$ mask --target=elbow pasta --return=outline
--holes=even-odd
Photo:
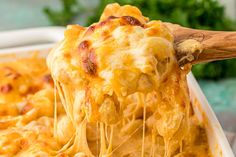
[[[149,21],[136,7],[128,5],[122,6],[115,3],[107,6],[101,16],[99,22],[87,27],[76,25],[69,25],[64,35],[64,40],[52,49],[47,59],[48,70],[44,59],[34,57],[27,59],[21,59],[14,62],[2,63],[0,67],[3,71],[0,75],[0,79],[4,81],[0,82],[0,156],[22,156],[93,157],[186,157],[194,156],[199,157],[211,157],[209,150],[207,138],[204,127],[197,121],[189,97],[186,76],[190,69],[188,66],[182,69],[178,66],[173,45],[173,36],[161,21]]]

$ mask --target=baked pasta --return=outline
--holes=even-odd
[[[98,23],[95,23],[88,27],[84,27],[77,25],[71,25],[67,27],[64,40],[55,47],[50,53],[47,59],[47,63],[67,116],[72,124],[69,130],[73,130],[73,135],[64,134],[62,137],[67,139],[65,147],[60,151],[70,155],[85,156],[91,157],[93,156],[106,157],[144,157],[149,156],[158,157],[209,156],[207,140],[204,129],[197,121],[192,110],[186,82],[186,75],[190,69],[189,65],[181,68],[177,64],[173,47],[173,36],[165,25],[160,21],[150,21],[135,7],[127,5],[121,6],[118,4],[110,4],[105,9]]]
[[[196,118],[189,97],[186,76],[191,67],[187,66],[180,68],[177,63],[173,46],[173,36],[161,21],[150,21],[135,7],[127,5],[110,4],[105,9],[99,22],[87,27],[76,25],[70,25],[65,32],[65,38],[52,50],[47,58],[48,69],[44,59],[34,56],[29,58],[0,64],[0,149],[0,156],[14,156],[23,157],[27,156],[88,157],[206,157],[210,156],[206,133],[204,127]]]
[[[52,148],[56,150],[60,148],[53,136],[53,112],[54,114],[53,105],[54,99],[53,86],[53,82],[46,64],[45,59],[39,58],[36,56],[25,59],[18,59],[14,61],[0,63],[0,103],[0,156],[4,156],[8,157],[15,156],[42,156],[48,154],[48,156]],[[62,108],[59,112],[63,112]]]

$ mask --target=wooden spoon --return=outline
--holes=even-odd
[[[215,31],[201,30],[192,29],[169,23],[165,23],[166,26],[170,29],[174,36],[174,47],[176,51],[176,56],[180,66],[181,66],[187,63],[195,64],[200,63],[213,61],[234,58],[236,58],[236,32]]]

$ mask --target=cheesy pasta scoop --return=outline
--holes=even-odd
[[[90,157],[94,156],[105,157],[148,157],[146,156],[158,157],[162,156],[167,157],[174,156],[178,157],[191,156],[208,156],[208,146],[204,129],[200,125],[196,119],[191,107],[186,80],[186,75],[189,71],[189,67],[180,68],[177,63],[173,46],[173,38],[170,32],[161,21],[150,21],[135,7],[127,5],[121,6],[115,3],[107,6],[102,14],[99,22],[95,23],[88,27],[84,27],[77,25],[71,25],[67,27],[64,40],[60,43],[52,50],[47,59],[47,63],[50,70],[69,122],[61,123],[57,130],[66,130],[74,132],[69,134],[61,132],[57,137],[60,141],[64,141],[65,145],[59,152],[80,157]]]

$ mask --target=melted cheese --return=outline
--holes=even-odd
[[[170,32],[161,21],[150,21],[135,7],[127,5],[122,7],[117,4],[110,4],[105,9],[99,22],[92,25],[86,28],[78,25],[72,25],[68,27],[65,33],[65,38],[49,55],[47,59],[48,64],[67,115],[72,122],[75,133],[72,140],[63,151],[71,155],[79,152],[78,156],[121,157],[129,156],[136,157],[140,156],[144,157],[149,156],[208,156],[208,146],[206,141],[197,143],[200,127],[198,123],[192,123],[193,115],[191,108],[186,81],[186,75],[189,70],[182,70],[177,64],[173,47],[173,38]]]
[[[195,116],[190,103],[186,81],[186,75],[191,67],[180,68],[176,61],[173,46],[173,38],[170,32],[161,21],[150,21],[135,7],[127,5],[110,4],[105,9],[99,22],[94,24],[87,28],[76,25],[69,26],[65,32],[65,39],[56,46],[50,53],[47,59],[47,63],[53,79],[52,81],[45,63],[46,60],[35,57],[0,64],[0,149],[0,156],[50,156],[65,157],[69,156],[80,157],[185,157],[193,156],[202,157],[210,156],[204,127],[198,121]]]
[[[53,105],[54,97],[52,80],[44,59],[33,56],[32,58],[22,59],[18,59],[15,61],[0,63],[0,81],[1,79],[0,86],[0,156],[17,156],[21,157],[28,156],[49,156],[56,155],[58,149],[62,146],[53,137]],[[59,103],[58,110],[58,114],[65,114],[62,107]]]

